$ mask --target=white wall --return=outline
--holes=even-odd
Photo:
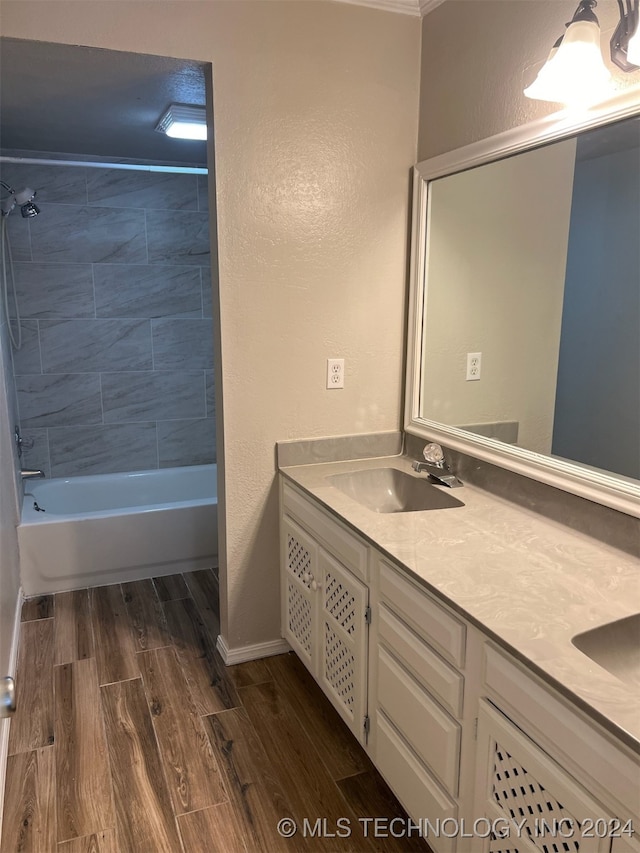
[[[279,637],[277,493],[275,487],[274,445],[276,440],[397,429],[400,423],[405,298],[409,170],[416,158],[418,93],[420,68],[420,20],[411,17],[331,2],[253,2],[111,2],[80,0],[2,3],[3,35],[197,59],[213,63],[220,283],[221,329],[217,335],[224,381],[218,417],[223,420],[225,474],[222,585],[222,628],[231,649]],[[326,357],[346,358],[346,383],[343,391],[324,390]]]
[[[518,445],[547,455],[551,451],[558,359],[575,156],[576,140],[568,140],[435,181],[431,185],[430,218],[422,405],[425,417],[454,426],[511,421],[519,423]],[[466,354],[482,352],[480,381],[466,381]]]

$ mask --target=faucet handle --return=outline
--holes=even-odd
[[[442,447],[436,443],[429,443],[424,447],[423,456],[427,462],[440,468],[445,467],[445,459]]]

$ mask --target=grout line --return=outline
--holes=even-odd
[[[93,319],[98,319],[97,310],[96,288],[95,283],[95,264],[91,262],[91,267],[92,287],[94,308],[93,315]]]
[[[135,652],[136,656],[149,653],[150,652],[156,651],[164,649],[174,649],[174,643],[170,643],[160,646],[156,646],[145,649],[141,649]]]
[[[107,423],[105,421],[104,402],[103,395],[102,376],[102,372],[99,372],[98,375],[99,384],[100,404],[101,416],[101,420],[100,424],[95,424],[103,426]]]
[[[40,618],[21,620],[21,625],[30,624],[37,622],[42,623],[55,620],[55,615],[53,616]],[[30,599],[25,599],[26,601]]]
[[[149,256],[148,235],[148,227],[147,212],[147,208],[144,208],[145,237],[146,264],[149,265]]]
[[[111,682],[101,683],[98,685],[100,689],[118,684],[122,684],[130,682],[136,680],[142,680],[142,675],[138,674],[129,678]]]
[[[227,797],[228,798],[218,803],[212,804],[199,809],[194,809],[190,811],[186,812],[182,812],[175,817],[182,817],[188,815],[194,814],[205,811],[211,809],[215,809],[221,806],[229,804],[229,805],[233,805],[231,798]],[[223,777],[223,781],[227,781]]]
[[[40,368],[40,374],[44,375],[44,367],[42,355],[41,330],[40,323],[40,319],[36,319],[36,329],[37,335],[38,349]]]
[[[339,785],[337,784],[348,779],[352,779],[358,776],[365,775],[371,773],[371,769],[364,769],[358,771],[339,778],[337,779],[333,779],[334,784]]]

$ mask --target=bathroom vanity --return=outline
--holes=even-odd
[[[463,505],[412,512],[376,512],[353,497],[336,476],[389,468],[413,477],[407,457],[393,457],[280,468],[282,632],[370,756],[435,853],[639,852],[640,804],[640,689],[615,677],[574,645],[572,639],[586,630],[632,615],[638,607],[637,559],[468,484],[454,493]],[[425,490],[440,489],[421,478]]]
[[[640,105],[638,94],[630,89],[582,116],[552,116],[417,164],[414,175],[404,442],[439,442],[465,462],[466,472],[453,465],[465,488],[444,489],[411,472],[411,459],[388,452],[351,454],[360,461],[308,462],[347,457],[301,441],[310,456],[280,454],[282,632],[362,744],[435,853],[640,853],[640,583],[640,457],[638,443],[638,255],[633,240],[624,259],[603,223],[624,220],[636,234]],[[625,342],[617,361],[597,348],[612,308],[616,342]],[[593,359],[585,382],[586,350]]]

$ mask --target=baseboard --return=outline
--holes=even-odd
[[[0,720],[0,838],[2,833],[2,826],[3,810],[8,754],[10,718],[4,718]],[[15,678],[16,673],[18,648],[21,620],[20,622],[22,601],[23,600],[22,589],[19,589],[16,604],[8,672],[5,674]]]
[[[226,665],[232,665],[262,658],[290,652],[291,648],[287,641],[283,639],[248,645],[233,649],[229,648],[223,636],[218,635],[216,646]]]

